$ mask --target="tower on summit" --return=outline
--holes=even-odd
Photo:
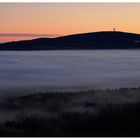
[[[113,29],[114,33],[116,31],[114,27]]]

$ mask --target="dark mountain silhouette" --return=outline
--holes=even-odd
[[[79,34],[65,36],[54,38],[40,38],[31,40],[19,41],[4,43],[0,44],[0,50],[55,50],[66,49],[64,50],[73,49],[140,49],[140,34],[128,33],[124,32],[112,31],[104,31],[100,32],[96,32]]]

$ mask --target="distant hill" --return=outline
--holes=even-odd
[[[100,32],[96,32],[77,34],[71,35],[54,38],[41,38],[30,40],[19,41],[4,43],[0,44],[0,50],[58,50],[65,49],[63,50],[76,49],[140,49],[140,34],[129,33],[125,32],[111,31],[104,31]]]

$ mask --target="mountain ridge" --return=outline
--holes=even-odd
[[[81,49],[140,49],[140,34],[131,33],[127,32],[113,31],[101,31],[97,32],[92,32],[76,34],[68,35],[59,37],[51,38],[39,38],[30,40],[14,41],[0,44],[0,50],[58,50]]]

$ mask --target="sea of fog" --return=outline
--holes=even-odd
[[[140,50],[72,50],[68,51],[0,51],[0,94],[4,93],[18,93],[31,92],[64,90],[68,91],[79,90],[86,90],[96,88],[94,89],[101,88],[108,88],[131,87],[135,87],[140,86]]]

